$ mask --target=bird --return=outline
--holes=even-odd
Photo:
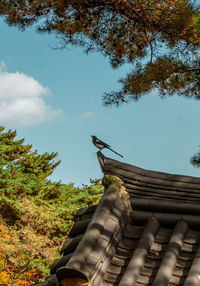
[[[123,157],[123,156],[112,149],[111,150],[111,146],[97,138],[96,136],[91,135],[93,144],[94,144],[94,146],[101,150],[105,148],[106,148],[118,155],[118,156]]]

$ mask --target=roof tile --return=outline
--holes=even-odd
[[[63,279],[69,277],[78,277],[93,282],[93,286],[200,286],[200,178],[186,176],[166,174],[160,172],[150,171],[104,157],[102,153],[98,151],[98,158],[104,175],[118,176],[121,180],[123,185],[128,193],[131,204],[132,210],[126,209],[126,204],[120,196],[119,185],[112,184],[112,188],[108,187],[99,205],[80,209],[75,217],[75,223],[69,235],[70,239],[65,242],[61,251],[64,256],[55,261],[51,269],[52,276],[44,282],[46,286],[56,286]]]

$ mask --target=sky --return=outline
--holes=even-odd
[[[17,130],[17,139],[25,138],[25,143],[33,145],[33,150],[37,149],[39,153],[50,152],[58,152],[58,159],[61,163],[49,178],[53,181],[60,181],[64,183],[73,183],[78,186],[89,184],[90,178],[95,179],[102,178],[102,173],[96,155],[97,150],[92,144],[90,135],[94,135],[110,145],[116,151],[124,155],[123,159],[108,150],[102,150],[105,156],[146,169],[176,174],[200,177],[200,169],[194,168],[189,161],[191,156],[199,150],[200,142],[199,124],[200,120],[200,102],[175,96],[164,99],[160,99],[157,91],[145,96],[138,102],[134,102],[118,107],[104,107],[102,103],[102,97],[104,93],[121,88],[118,80],[129,72],[131,67],[127,65],[115,70],[111,68],[108,59],[97,53],[85,54],[80,48],[56,49],[58,42],[55,35],[39,34],[32,28],[22,32],[14,27],[8,27],[1,19],[0,32],[1,39],[0,52],[0,124],[8,129]]]

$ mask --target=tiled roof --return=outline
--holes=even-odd
[[[51,275],[39,285],[51,286],[60,285],[61,281],[71,278],[79,278],[83,281],[90,281],[92,286],[140,286],[144,285],[161,286],[173,285],[194,286],[200,286],[200,178],[167,174],[159,172],[148,171],[104,157],[101,152],[98,152],[98,158],[105,177],[104,182],[106,190],[99,205],[80,209],[74,219],[75,223],[68,238],[62,248],[63,257],[55,261],[51,268]],[[130,201],[132,209],[128,205]],[[120,180],[112,176],[117,176]],[[127,203],[127,193],[129,198]]]

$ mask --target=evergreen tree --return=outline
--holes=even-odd
[[[175,94],[189,98],[200,99],[200,14],[198,1],[191,0],[89,0],[1,0],[0,5],[0,13],[9,25],[15,25],[22,29],[33,25],[37,27],[38,32],[56,33],[60,38],[60,49],[71,45],[82,46],[86,53],[95,50],[110,58],[111,65],[115,68],[125,63],[132,63],[132,71],[121,80],[122,88],[116,92],[105,93],[103,97],[103,105],[119,105],[131,101],[136,101],[153,90],[158,90],[158,95],[162,97]],[[200,159],[198,154],[192,158],[192,163],[198,166]]]
[[[112,66],[116,67],[126,62],[133,63],[133,71],[121,80],[122,88],[119,92],[113,92],[104,95],[104,104],[107,105],[113,104],[118,105],[131,100],[137,100],[144,94],[149,92],[155,88],[159,90],[161,96],[177,93],[181,95],[198,99],[200,98],[200,86],[199,82],[200,64],[199,52],[200,38],[200,17],[199,8],[195,3],[187,0],[110,0],[13,0],[3,0],[0,4],[0,14],[6,17],[6,21],[11,25],[16,25],[23,29],[27,26],[36,24],[38,32],[56,32],[60,37],[61,48],[70,45],[79,45],[84,47],[86,52],[96,50],[109,57]]]
[[[11,277],[16,285],[32,285],[47,276],[49,270],[49,266],[53,261],[59,250],[63,241],[63,236],[67,235],[73,223],[73,217],[77,210],[81,207],[92,204],[97,204],[104,191],[98,180],[91,181],[91,186],[85,186],[81,189],[76,187],[72,184],[63,184],[49,181],[48,177],[58,165],[61,161],[56,161],[56,153],[50,153],[39,154],[38,151],[32,151],[32,146],[24,144],[24,140],[20,140],[16,138],[16,131],[5,131],[4,127],[0,127],[0,234],[0,285],[11,285]]]
[[[0,166],[2,174],[7,171],[11,173],[18,169],[21,173],[25,175],[30,174],[28,175],[33,175],[39,179],[43,179],[51,175],[55,168],[59,165],[60,161],[56,162],[54,160],[58,153],[52,153],[50,154],[46,153],[42,154],[38,154],[38,151],[32,151],[32,145],[24,145],[24,139],[18,140],[16,138],[16,131],[11,131],[3,132],[5,128],[0,125]]]
[[[44,179],[48,177],[58,165],[60,161],[55,162],[54,160],[57,155],[56,153],[50,153],[52,154],[45,153],[41,155],[36,151],[31,150],[32,146],[23,144],[24,140],[25,139],[19,140],[16,139],[16,131],[10,131],[4,132],[4,127],[0,126],[0,214],[5,218],[10,221],[15,221],[22,211],[16,206],[14,198],[21,195],[27,196],[28,195],[36,195],[40,190],[42,186],[46,184],[46,181]]]

